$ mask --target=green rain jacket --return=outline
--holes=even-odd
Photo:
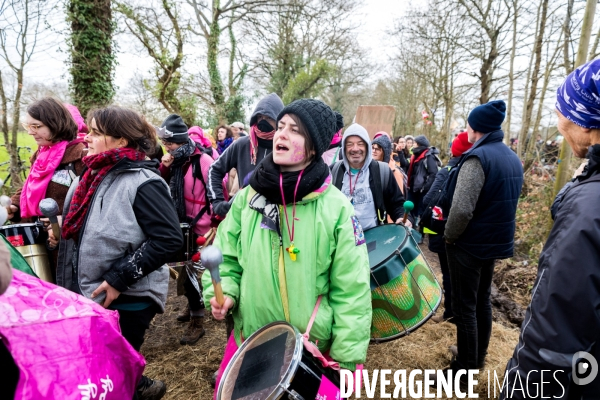
[[[223,252],[224,262],[220,265],[223,293],[233,299],[234,334],[237,344],[265,325],[275,321],[287,321],[304,333],[314,309],[318,296],[322,294],[322,300],[314,323],[310,332],[310,340],[316,343],[321,351],[330,350],[330,356],[344,368],[354,370],[356,365],[365,362],[369,342],[372,312],[369,261],[363,233],[351,204],[343,194],[330,183],[331,175],[320,188],[296,203],[294,245],[299,251],[296,261],[292,261],[286,248],[291,246],[283,207],[271,205],[271,211],[264,212],[266,199],[249,186],[238,193],[227,216],[219,226],[214,245]],[[283,245],[281,246],[277,230],[267,227],[263,220],[264,214],[273,215],[273,208],[278,209]],[[215,294],[210,275],[207,271],[202,278],[206,308],[210,309],[210,300]],[[291,203],[286,207],[291,224],[293,208]]]

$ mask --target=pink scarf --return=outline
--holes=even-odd
[[[333,137],[332,142],[331,140],[330,146],[333,145],[337,144],[341,142],[343,136],[342,134],[342,130],[340,129]]]
[[[256,155],[257,151],[258,143],[257,137],[266,140],[273,140],[274,134],[275,134],[275,130],[265,133],[259,130],[256,124],[250,127],[250,141],[251,147],[250,145],[251,164],[254,165],[256,164]]]
[[[40,146],[36,160],[31,167],[30,172],[22,189],[20,200],[21,217],[25,218],[29,218],[43,215],[39,209],[39,202],[45,198],[48,186],[56,169],[59,165],[64,155],[67,146],[69,141],[62,141],[50,146]]]

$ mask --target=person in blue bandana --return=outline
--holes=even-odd
[[[505,390],[501,398],[519,399],[530,398],[537,389],[547,398],[576,399],[598,399],[600,392],[600,380],[597,376],[600,357],[600,216],[595,210],[600,193],[600,60],[595,60],[581,66],[571,73],[557,91],[556,111],[558,116],[558,129],[568,142],[577,158],[587,157],[589,161],[583,172],[566,185],[557,196],[551,211],[555,223],[539,258],[537,279],[532,291],[532,298],[524,320],[519,341],[507,366]]]

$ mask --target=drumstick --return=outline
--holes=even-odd
[[[414,203],[411,201],[407,201],[409,200],[405,201],[403,207],[405,211],[403,218],[402,223],[405,224],[408,218],[409,213],[414,209]]]
[[[3,207],[0,207],[0,225],[4,225],[4,224],[8,218],[8,213],[7,208],[11,206],[12,202],[10,198],[6,195],[2,195],[1,197],[0,195],[0,205]],[[3,182],[1,179],[0,182],[0,188],[3,184]]]
[[[11,206],[12,204],[11,198],[5,195],[1,195],[3,196],[0,196],[0,205],[5,208]],[[1,183],[1,179],[0,181]],[[1,184],[0,186],[1,188]]]
[[[207,246],[202,252],[201,256],[202,264],[210,272],[216,298],[217,302],[222,307],[224,303],[224,298],[222,289],[221,284],[221,280],[219,270],[219,266],[223,261],[223,256],[220,250],[213,246]]]
[[[42,214],[50,220],[51,225],[54,236],[56,240],[60,240],[60,228],[57,216],[60,212],[57,202],[51,198],[46,198],[39,202],[39,207]]]

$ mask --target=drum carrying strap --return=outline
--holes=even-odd
[[[285,266],[283,248],[280,244],[279,257],[279,280],[280,292],[284,314],[286,320],[289,324],[290,322],[289,308],[287,288],[287,283],[285,273]]]
[[[322,294],[318,298],[312,314],[306,329],[306,331],[303,335],[303,344],[305,349],[313,355],[316,359],[320,361],[323,366],[327,368],[331,368],[335,370],[340,370],[339,363],[331,359],[324,356],[315,344],[309,341],[309,337],[312,326],[316,317],[319,306],[322,299]]]

